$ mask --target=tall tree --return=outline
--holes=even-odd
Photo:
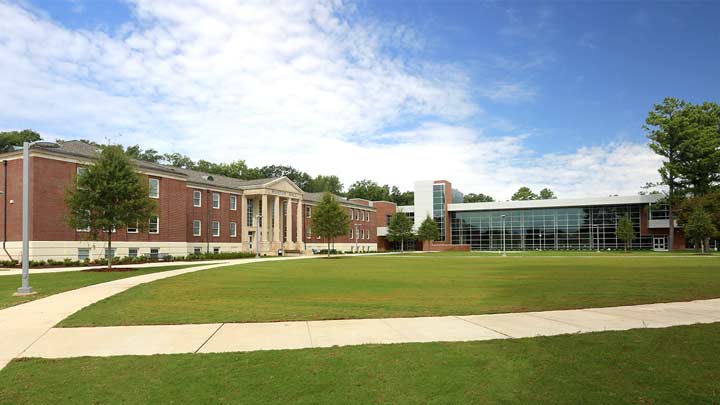
[[[688,136],[687,121],[683,116],[684,111],[688,106],[687,102],[668,97],[664,99],[662,104],[656,104],[649,113],[643,128],[648,132],[649,146],[654,152],[663,158],[662,166],[659,170],[662,182],[668,189],[666,197],[669,208],[669,223],[668,250],[672,250],[674,243],[674,228],[675,210],[678,204],[685,197],[680,180],[681,149]]]
[[[149,196],[148,180],[138,174],[137,170],[120,146],[108,146],[103,148],[97,160],[78,175],[73,188],[69,188],[66,193],[66,202],[69,212],[67,223],[75,229],[88,229],[92,238],[96,240],[101,233],[106,236],[108,252],[112,252],[112,235],[115,230],[130,226],[143,228],[153,214],[155,203]],[[108,259],[108,270],[112,270],[112,259]]]
[[[322,237],[326,238],[328,245],[328,256],[330,255],[332,242],[333,246],[335,238],[349,233],[350,222],[347,214],[331,193],[325,192],[321,200],[313,210],[311,226],[314,233]]]
[[[677,171],[682,185],[689,193],[695,196],[701,196],[711,192],[720,182],[720,104],[706,102],[700,105],[687,104],[681,115],[684,123],[684,140],[680,147]]]
[[[712,216],[706,210],[701,207],[697,207],[689,214],[687,221],[684,225],[684,232],[688,238],[701,247],[701,252],[704,253],[705,249],[706,240],[718,234],[718,228],[714,225]]]
[[[20,131],[14,131],[0,132],[0,153],[3,153],[13,151],[15,147],[22,147],[24,142],[34,142],[42,140],[41,136],[37,132],[27,129]]]
[[[553,191],[551,189],[547,188],[543,188],[539,193],[538,197],[543,200],[548,199],[557,199],[557,197]]]
[[[636,239],[636,235],[634,231],[633,224],[628,214],[619,219],[616,229],[617,238],[623,241],[625,250],[627,252],[629,244]]]
[[[387,239],[391,242],[401,242],[401,252],[404,252],[404,244],[406,240],[414,240],[413,223],[408,216],[403,213],[398,212],[391,217],[387,232]]]
[[[174,153],[169,153],[163,154],[162,161],[166,164],[175,167],[187,169],[193,169],[195,166],[195,162],[189,157],[176,152]]]
[[[417,234],[417,239],[424,241],[434,241],[440,239],[439,227],[437,223],[428,215],[424,221],[423,221],[418,229]]]
[[[348,198],[360,198],[375,201],[390,201],[390,189],[388,185],[381,186],[372,180],[365,179],[353,183],[348,190],[347,195]]]
[[[495,200],[494,198],[488,195],[486,195],[482,193],[474,194],[476,193],[470,193],[465,195],[464,194],[463,202],[466,203],[489,202],[494,202]]]
[[[343,185],[338,177],[334,175],[330,175],[326,176],[322,175],[318,175],[309,182],[308,189],[304,191],[313,192],[329,192],[335,194],[342,194],[343,190]]]
[[[516,201],[521,200],[519,201],[526,200],[536,200],[538,199],[538,195],[533,192],[532,191],[529,187],[524,186],[520,188],[519,188],[517,192],[511,197],[511,200]]]
[[[401,192],[397,186],[392,186],[390,193],[390,197],[389,201],[393,202],[399,206],[408,205],[414,205],[414,191],[409,191]]]

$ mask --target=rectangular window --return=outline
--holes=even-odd
[[[104,255],[105,259],[109,259],[107,260],[114,258],[115,256],[116,249],[114,248],[108,249],[106,248],[104,252]]]
[[[351,209],[349,211],[349,216],[350,220],[353,220],[354,218],[354,211],[355,210]]]
[[[370,222],[370,212],[367,212],[366,219],[367,222]]]
[[[212,233],[214,237],[219,237],[220,235],[220,222],[218,221],[213,221],[212,224]]]
[[[220,252],[220,247],[213,247],[213,254],[219,254]]]
[[[129,248],[128,251],[128,256],[133,258],[138,257],[139,249],[137,248]]]
[[[193,193],[193,206],[196,207],[201,207],[202,205],[202,192],[198,190],[194,190]]]
[[[77,175],[81,175],[87,172],[87,168],[85,167],[80,166],[76,168],[76,173]]]
[[[158,248],[151,248],[150,251],[150,258],[153,259],[158,259],[160,255],[159,250]]]
[[[155,215],[156,216],[151,216],[149,222],[148,233],[153,234],[158,234],[159,232],[159,216]]]
[[[237,225],[235,222],[231,222],[230,225],[230,237],[236,237],[237,235]]]
[[[247,213],[246,224],[249,228],[253,226],[253,217],[254,213],[253,200],[248,199],[247,202]]]
[[[215,209],[219,209],[220,207],[220,194],[218,193],[213,193],[213,208]]]
[[[349,235],[349,239],[353,239],[353,230],[351,227]]]
[[[132,233],[130,234],[138,233],[138,229],[139,227],[137,223],[136,224],[134,227],[127,227],[126,231],[128,232],[126,233]]]
[[[370,230],[368,229],[365,234],[366,235],[366,239],[368,239],[368,241],[371,237],[370,232]]]
[[[235,195],[230,195],[230,210],[236,211],[237,209],[237,196]]]
[[[89,260],[90,256],[90,249],[88,248],[79,248],[78,251],[78,260],[82,261],[87,260]]]
[[[361,215],[362,219],[360,220],[364,221],[365,219],[365,211],[361,211]]]
[[[160,190],[160,183],[159,179],[153,178],[149,178],[149,186],[150,190],[149,195],[150,198],[159,198]]]
[[[312,210],[310,206],[305,206],[305,217],[307,218],[311,218]]]
[[[202,224],[200,220],[193,220],[192,228],[193,234],[193,236],[201,236],[202,232],[201,230],[202,228]]]
[[[306,232],[306,238],[311,238],[311,228],[309,227],[307,227]]]
[[[365,237],[365,230],[364,227],[361,231],[361,234],[360,239],[364,239]]]
[[[200,247],[194,247],[193,250],[193,254],[197,255],[202,254],[202,248]]]

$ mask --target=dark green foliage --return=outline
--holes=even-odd
[[[319,203],[314,208],[312,212],[312,219],[311,228],[313,234],[326,238],[328,245],[328,254],[329,256],[330,246],[336,237],[349,233],[349,219],[347,214],[331,193],[326,192]]]
[[[438,224],[428,215],[422,223],[419,228],[417,232],[417,240],[430,241],[438,240],[440,237]]]
[[[625,251],[627,251],[629,244],[637,238],[630,218],[627,214],[618,221],[616,232],[617,238],[621,240],[625,243]]]
[[[415,237],[413,230],[413,223],[406,214],[397,212],[391,217],[387,233],[387,239],[392,242],[401,242],[401,252],[404,252],[404,241],[413,240]]]
[[[495,200],[494,198],[488,195],[486,195],[482,193],[477,194],[473,193],[469,193],[469,194],[464,195],[464,199],[463,202],[467,203],[488,202],[494,202]]]
[[[539,192],[538,199],[544,200],[547,199],[556,199],[557,197],[553,191],[548,188],[544,188]]]
[[[701,247],[701,250],[704,254],[705,248],[705,239],[718,235],[718,230],[713,222],[713,219],[709,212],[701,207],[694,207],[688,216],[684,226],[683,230],[687,237]]]
[[[533,192],[532,191],[529,187],[524,186],[520,188],[519,188],[517,192],[511,197],[511,200],[515,201],[520,200],[536,200],[539,198],[538,195]]]
[[[34,142],[42,140],[41,136],[37,132],[27,129],[20,131],[14,131],[0,132],[0,153],[3,153],[12,151],[17,147],[22,147],[23,142]]]

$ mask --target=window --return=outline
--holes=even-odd
[[[220,235],[220,222],[218,221],[213,221],[212,224],[212,235],[215,237],[219,237]]]
[[[230,210],[236,211],[237,209],[237,196],[235,195],[230,195]]]
[[[231,222],[230,225],[230,237],[236,237],[237,235],[237,225],[235,222]]]
[[[215,209],[219,209],[220,207],[220,194],[218,193],[213,193],[213,198],[212,196],[213,202],[212,202],[214,210]]]
[[[306,238],[311,238],[311,229],[312,228],[308,227],[306,229]]]
[[[80,166],[76,168],[76,173],[78,176],[87,172],[87,168],[85,167]]]
[[[386,225],[389,226],[392,216],[390,215],[386,215]]]
[[[365,239],[365,231],[364,227],[361,231],[361,234],[359,239]]]
[[[196,207],[201,207],[202,205],[202,192],[198,190],[194,190],[193,193],[193,206]]]
[[[220,252],[220,247],[213,247],[213,254],[219,254]]]
[[[366,219],[367,222],[370,222],[370,212],[367,212]]]
[[[247,200],[247,213],[246,224],[249,228],[253,226],[253,214],[254,216],[253,209],[254,211],[253,204],[253,200]]]
[[[349,235],[349,239],[353,239],[353,230],[351,227]]]
[[[104,255],[105,259],[109,259],[107,260],[114,258],[115,256],[116,249],[115,248],[107,249],[107,247],[104,251]]]
[[[149,186],[150,190],[149,195],[152,198],[159,198],[160,190],[160,183],[159,179],[153,178],[149,178]]]
[[[129,248],[128,251],[128,257],[132,257],[133,258],[138,257],[139,249],[137,248]]]
[[[349,216],[350,220],[353,220],[354,218],[354,211],[355,210],[351,209],[349,211]]]
[[[202,224],[200,220],[193,220],[192,228],[193,234],[193,236],[201,236],[202,232],[201,231]]]
[[[369,228],[365,234],[366,235],[366,239],[368,239],[368,241],[371,237]]]
[[[76,231],[79,232],[90,232],[90,226],[88,226],[84,228],[77,228]],[[89,220],[90,212],[88,211],[86,211],[86,214]]]
[[[151,248],[150,251],[150,258],[153,259],[158,259],[160,255],[159,250],[159,248]]]
[[[365,219],[365,211],[361,211],[361,215],[362,219],[360,220],[364,221]]]
[[[200,247],[194,247],[193,250],[193,254],[198,255],[202,254],[202,248]]]
[[[135,227],[127,227],[126,231],[128,232],[126,233],[132,233],[130,234],[138,233],[138,225],[140,225],[136,223]]]
[[[312,210],[310,206],[305,206],[305,217],[307,218],[311,218]]]
[[[90,258],[90,249],[88,248],[79,248],[78,251],[78,260],[82,261],[91,259]]]
[[[155,216],[151,216],[149,222],[148,233],[153,234],[158,234],[159,232],[159,218],[156,214]]]

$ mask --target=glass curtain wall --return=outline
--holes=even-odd
[[[434,184],[433,187],[433,217],[434,221],[438,224],[439,230],[439,240],[445,240],[445,195],[445,184]]]
[[[567,250],[624,249],[624,241],[617,239],[616,232],[617,223],[624,215],[629,214],[636,234],[636,240],[629,245],[635,249],[652,249],[652,235],[640,235],[640,225],[642,205],[619,205],[617,206],[581,207],[461,212],[451,212],[452,230],[452,244],[469,244],[473,250],[501,250],[503,242],[503,220],[505,224],[505,245],[507,250]]]

